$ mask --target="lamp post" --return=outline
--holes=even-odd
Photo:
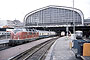
[[[67,24],[66,30],[67,34],[67,38],[68,36],[68,22]]]
[[[74,0],[73,1],[73,28],[74,40],[75,38],[75,24],[74,13]]]
[[[66,20],[67,24],[66,22],[67,27],[66,25],[66,31],[67,33],[66,34],[68,38],[68,28],[69,30],[68,25],[68,13],[66,13]]]

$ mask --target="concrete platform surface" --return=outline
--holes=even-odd
[[[69,38],[65,37],[60,37],[62,38],[56,39],[58,40],[54,43],[49,51],[49,52],[45,60],[82,60],[80,59],[75,58],[75,56],[73,52],[69,47],[69,43],[71,40],[69,36]]]

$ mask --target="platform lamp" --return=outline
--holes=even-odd
[[[75,24],[74,13],[74,0],[73,1],[73,28],[74,40],[75,38]]]

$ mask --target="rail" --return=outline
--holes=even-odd
[[[48,50],[55,41],[57,38],[52,38],[54,39],[51,39],[40,44],[28,50],[21,53],[14,57],[8,60],[33,60],[31,59],[36,60],[44,60],[45,56],[45,52],[46,54]]]
[[[80,57],[84,60],[90,60],[90,56],[82,56]]]

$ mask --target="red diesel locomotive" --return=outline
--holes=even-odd
[[[18,31],[16,32],[11,32],[11,39],[15,40],[19,40],[28,39],[38,38],[39,37],[39,33],[37,32],[25,31]]]
[[[35,40],[41,38],[39,39],[44,38],[52,36],[55,36],[57,34],[53,31],[44,31],[32,29],[31,30],[21,29],[13,29],[15,30],[11,31],[11,40],[9,40],[9,45],[12,46],[18,45],[28,42]]]
[[[17,45],[31,41],[36,39],[39,38],[39,33],[38,32],[33,30],[34,31],[26,31],[26,29],[14,29],[11,33],[11,40],[9,41],[9,45]]]

